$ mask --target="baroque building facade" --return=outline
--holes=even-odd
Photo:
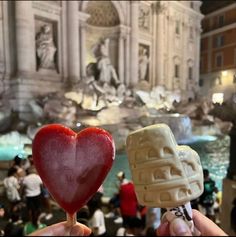
[[[110,62],[117,74],[120,81],[128,87],[133,87],[141,80],[147,80],[152,87],[159,85],[164,86],[168,90],[179,90],[182,94],[184,99],[193,98],[198,91],[200,46],[201,22],[203,16],[200,11],[201,1],[0,1],[0,89],[2,97],[6,96],[9,100],[13,110],[19,112],[23,116],[29,112],[27,105],[28,101],[38,95],[43,95],[50,92],[59,91],[72,86],[82,80],[86,80],[87,65],[96,61],[96,57],[94,51],[101,39],[109,39],[108,49]]]

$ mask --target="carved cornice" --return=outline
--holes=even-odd
[[[87,21],[86,23],[87,20],[90,16],[91,15],[83,12],[79,12],[78,16],[79,20],[79,24],[81,29],[85,30],[88,26]]]
[[[50,14],[59,15],[61,14],[61,6],[56,4],[51,4],[45,1],[32,1],[32,7],[38,10],[46,12]]]
[[[119,25],[119,27],[120,37],[125,38],[126,38],[128,34],[130,34],[131,29],[130,28],[130,27],[123,25]]]
[[[79,12],[78,17],[81,23],[82,22],[86,22],[87,20],[90,16],[91,15],[84,12],[79,11],[78,14]]]
[[[155,13],[158,14],[165,14],[168,8],[168,3],[166,2],[159,1],[157,2],[156,2],[151,5],[152,11],[155,15]]]

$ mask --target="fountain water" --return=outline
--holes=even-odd
[[[174,134],[178,144],[184,144],[193,146],[200,156],[204,165],[207,169],[214,159],[216,165],[218,160],[221,159],[213,150],[209,155],[203,148],[209,142],[215,142],[217,137],[206,135],[196,135],[192,133],[192,122],[190,116],[174,112],[174,104],[180,100],[178,91],[171,94],[162,87],[156,87],[149,91],[145,91],[140,89],[135,88],[129,93],[119,98],[119,103],[115,100],[111,101],[110,98],[104,103],[105,107],[98,109],[90,106],[86,107],[89,103],[87,100],[93,100],[93,97],[89,96],[93,89],[89,88],[88,94],[88,84],[81,82],[80,86],[69,92],[61,93],[54,93],[40,98],[36,98],[34,102],[30,101],[30,107],[32,111],[32,120],[28,122],[25,131],[27,130],[28,140],[22,139],[20,140],[12,139],[12,136],[4,136],[4,141],[13,140],[7,150],[7,154],[0,156],[3,159],[13,159],[16,154],[23,153],[24,144],[30,144],[39,126],[48,123],[61,123],[78,131],[81,127],[92,126],[97,126],[102,127],[110,132],[114,138],[117,150],[117,156],[115,163],[104,184],[105,188],[105,195],[111,196],[114,191],[114,182],[116,182],[116,173],[120,170],[125,170],[127,177],[130,177],[130,172],[128,168],[128,162],[125,153],[125,144],[127,135],[134,130],[150,125],[160,123],[165,123],[169,125]],[[221,168],[221,176],[225,171],[226,162]],[[0,153],[7,147],[0,143]],[[18,150],[13,147],[22,144]],[[218,186],[221,190],[220,180]],[[218,180],[223,177],[219,176]]]

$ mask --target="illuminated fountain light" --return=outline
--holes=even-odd
[[[214,93],[212,96],[212,103],[215,104],[220,104],[221,105],[224,101],[224,93]]]
[[[216,136],[208,135],[192,135],[192,136],[186,139],[179,140],[178,143],[178,144],[187,145],[196,143],[209,142],[215,141],[217,138]]]
[[[25,159],[27,155],[24,149],[24,146],[22,145],[18,146],[13,146],[15,147],[9,146],[0,146],[0,161],[4,161],[13,160],[16,155],[17,157],[17,155],[21,158]]]
[[[26,158],[26,157],[28,154],[25,150],[24,148],[25,144],[31,144],[31,141],[27,136],[23,135],[16,131],[13,131],[9,133],[1,136],[0,137],[0,161],[5,161],[15,159],[13,158],[17,155],[22,156],[22,158]]]

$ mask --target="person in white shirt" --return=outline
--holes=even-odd
[[[41,206],[41,195],[42,181],[38,174],[37,174],[35,169],[33,166],[28,169],[28,175],[24,177],[22,184],[23,186],[23,190],[26,198],[26,202],[29,213],[29,218],[31,219],[33,210],[34,211],[36,211],[40,210]]]
[[[90,217],[89,222],[88,221],[90,229],[91,228],[94,235],[95,236],[106,236],[107,232],[106,233],[105,219],[104,214],[101,209],[101,200],[102,194],[99,192],[97,192],[90,200],[87,205],[88,205]]]
[[[15,156],[12,166],[13,167],[17,169],[17,177],[20,183],[21,183],[21,182],[25,176],[26,174],[26,173],[23,167],[23,162],[24,162],[20,155],[16,155],[18,156]]]
[[[10,203],[10,211],[14,211],[14,208],[20,201],[21,200],[19,192],[20,186],[18,182],[17,175],[17,169],[13,167],[11,167],[8,172],[8,176],[4,179],[3,183],[6,191],[7,198]]]

